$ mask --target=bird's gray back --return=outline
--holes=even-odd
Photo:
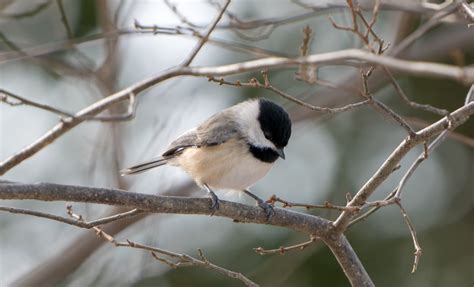
[[[242,136],[234,113],[230,110],[223,110],[208,119],[196,128],[185,133],[171,143],[166,152],[162,153],[164,157],[173,156],[180,153],[185,149],[191,147],[198,147],[218,145],[223,143],[232,138],[242,138]]]

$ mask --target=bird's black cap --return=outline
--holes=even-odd
[[[281,149],[287,146],[289,139],[291,135],[291,121],[286,111],[282,107],[275,103],[265,99],[259,99],[259,113],[258,120],[260,123],[261,128],[264,134],[267,139],[274,143],[277,148]]]

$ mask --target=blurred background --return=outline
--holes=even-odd
[[[182,77],[164,82],[148,90],[138,98],[136,117],[130,121],[107,123],[90,121],[82,124],[5,174],[2,179],[21,182],[45,182],[119,188],[143,193],[206,196],[177,168],[165,167],[132,177],[120,177],[118,170],[161,153],[171,140],[219,110],[252,97],[267,97],[279,102],[290,112],[294,127],[285,162],[279,160],[270,173],[252,191],[265,199],[274,194],[290,201],[317,204],[326,201],[344,206],[346,193],[354,194],[407,134],[400,126],[368,106],[340,114],[328,116],[307,110],[262,89],[221,86],[204,78]],[[90,0],[26,1],[0,0],[0,88],[29,99],[71,112],[75,112],[112,93],[178,64],[186,57],[198,39],[185,30],[157,34],[135,29],[134,23],[172,28],[179,25],[203,31],[219,10],[213,1],[134,1]],[[411,274],[414,247],[408,230],[396,206],[385,207],[347,232],[349,240],[377,286],[472,286],[474,279],[474,125],[472,118],[448,138],[418,169],[404,189],[403,203],[415,226],[423,253],[417,273]],[[241,282],[199,267],[172,269],[140,250],[114,248],[89,231],[43,219],[0,213],[0,286],[8,286],[20,279],[42,286],[240,286]],[[129,240],[197,256],[198,247],[215,264],[244,274],[262,286],[350,286],[329,248],[319,241],[302,251],[262,256],[253,251],[254,247],[276,248],[306,241],[306,235],[275,227],[233,223],[228,219],[205,216],[161,215],[157,214],[112,224],[109,230],[119,240]],[[345,9],[332,7],[345,1],[312,1],[313,8],[300,1],[265,1],[235,0],[192,65],[213,66],[271,56],[298,57],[303,37],[302,29],[307,25],[314,31],[310,54],[363,46],[353,34],[335,29],[326,16],[330,15],[341,25],[351,25],[350,13]],[[318,77],[334,85],[309,84],[295,79],[296,69],[270,70],[270,81],[279,89],[315,105],[335,107],[358,101],[361,84],[358,69],[339,66],[318,68]],[[474,33],[458,14],[452,14],[401,53],[402,58],[471,66],[474,58]],[[0,102],[0,159],[5,159],[46,132],[58,122],[58,116],[29,106],[10,106]],[[455,81],[400,75],[396,78],[410,99],[452,111],[462,105],[469,88]],[[429,19],[434,9],[383,9],[373,30],[394,47]],[[385,78],[376,71],[370,81],[371,93],[401,115],[415,128],[419,129],[437,120],[439,116],[411,108],[402,101]],[[404,173],[423,149],[417,147],[402,160],[401,167],[377,191],[370,200],[382,199],[395,187]],[[4,202],[1,204],[66,215],[66,203]],[[106,206],[73,204],[74,210],[89,220],[119,211]],[[283,25],[264,25],[251,29],[231,29],[228,25],[264,19],[288,19]],[[247,197],[232,193],[218,193],[219,198],[253,204]],[[316,210],[310,212],[332,220],[339,214],[334,211]],[[123,114],[128,106],[123,102],[104,114]],[[225,79],[247,81],[260,73],[246,73]],[[421,1],[397,1],[403,7],[437,7],[421,5]]]

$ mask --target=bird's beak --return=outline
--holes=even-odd
[[[283,148],[278,148],[276,151],[281,158],[284,159],[285,159],[285,154]]]

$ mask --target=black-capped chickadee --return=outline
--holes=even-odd
[[[213,190],[221,189],[228,190],[240,190],[257,200],[258,205],[266,212],[268,219],[273,215],[273,207],[247,190],[267,174],[278,157],[285,159],[284,149],[287,145],[291,134],[291,121],[286,111],[280,106],[268,100],[262,99],[246,101],[221,111],[212,116],[197,127],[185,133],[172,142],[166,151],[160,156],[144,163],[136,165],[122,171],[122,175],[136,174],[160,166],[167,164],[180,167],[190,175],[199,186],[206,189],[211,200],[211,215],[219,208],[219,201]]]

